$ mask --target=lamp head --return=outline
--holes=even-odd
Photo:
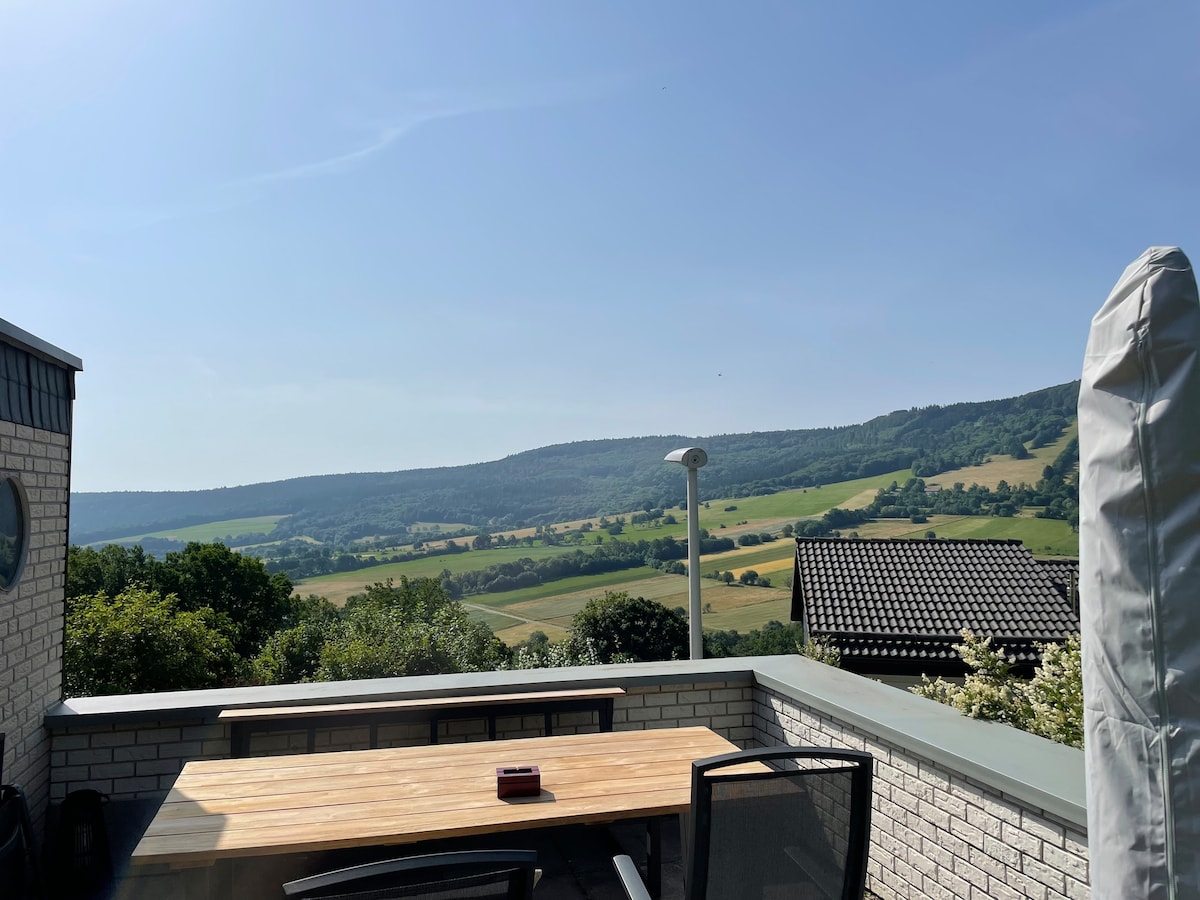
[[[694,447],[690,448],[683,448],[670,452],[663,460],[678,463],[689,469],[697,469],[704,466],[708,460],[706,452],[700,448]]]

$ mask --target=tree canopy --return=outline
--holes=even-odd
[[[592,645],[601,663],[655,661],[687,658],[689,653],[688,623],[685,617],[655,601],[631,596],[626,592],[605,591],[604,597],[591,599],[572,619],[571,635],[577,640]]]
[[[212,609],[181,610],[177,597],[134,585],[110,597],[102,592],[74,598],[67,615],[64,655],[64,690],[68,697],[209,688],[226,684],[238,670],[239,658],[229,638],[217,627]]]

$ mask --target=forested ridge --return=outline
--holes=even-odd
[[[686,485],[679,468],[662,462],[664,454],[680,446],[702,445],[711,459],[700,480],[701,499],[770,493],[784,489],[831,483],[909,468],[924,478],[1000,454],[1021,455],[1025,444],[1036,446],[1054,441],[1075,414],[1079,385],[1077,381],[1007,399],[898,410],[862,424],[829,428],[718,435],[699,439],[673,435],[586,441],[543,447],[490,462],[448,468],[316,476],[206,491],[75,493],[71,502],[71,542],[81,544],[217,520],[268,515],[288,515],[271,535],[272,540],[302,535],[338,544],[373,535],[404,534],[414,521],[455,522],[494,527],[541,524],[652,507],[673,507],[684,501]]]

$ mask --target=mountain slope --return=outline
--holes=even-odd
[[[779,489],[835,482],[908,468],[926,477],[998,454],[1020,452],[1020,444],[1052,442],[1074,416],[1079,384],[1072,382],[1013,398],[896,411],[856,426],[722,435],[698,439],[675,435],[589,441],[543,447],[490,462],[447,468],[318,476],[208,491],[79,493],[72,495],[71,541],[85,543],[136,533],[230,518],[286,514],[271,538],[305,535],[339,543],[370,535],[399,533],[416,521],[466,522],[481,526],[555,522],[577,517],[624,512],[644,506],[671,506],[685,498],[685,480],[679,467],[663,462],[663,455],[680,446],[702,445],[711,459],[700,479],[702,497],[769,493]]]

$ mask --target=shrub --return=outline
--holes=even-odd
[[[938,677],[935,681],[923,676],[922,683],[911,688],[913,693],[949,705],[974,718],[1003,722],[1041,736],[1075,747],[1083,747],[1083,700],[1080,643],[1079,635],[1073,635],[1065,643],[1040,645],[1042,661],[1029,681],[1011,675],[1012,661],[991,647],[991,638],[982,638],[965,629],[962,633],[964,643],[954,647],[972,670],[961,686]]]

